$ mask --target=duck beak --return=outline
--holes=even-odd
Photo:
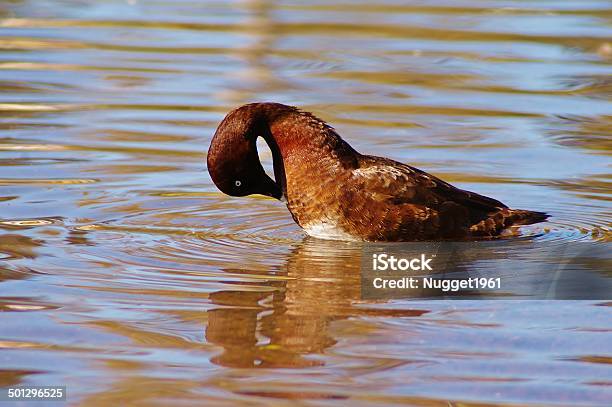
[[[269,196],[279,200],[283,197],[282,190],[273,179],[266,175],[261,185],[260,185],[263,195]]]

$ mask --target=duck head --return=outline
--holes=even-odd
[[[281,199],[283,194],[280,186],[271,178],[267,175],[259,159],[256,141],[259,136],[269,139],[270,130],[265,116],[253,105],[245,105],[228,113],[218,127],[211,142],[207,156],[207,167],[212,180],[219,190],[230,196],[244,196],[254,194],[259,194]]]

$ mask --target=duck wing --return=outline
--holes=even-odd
[[[364,187],[369,191],[386,196],[397,204],[404,203],[409,203],[421,205],[434,209],[438,208],[446,202],[452,202],[470,209],[475,210],[484,214],[496,211],[508,207],[500,201],[473,192],[460,189],[420,169],[386,158],[371,156],[361,156],[358,161],[360,167],[352,171],[353,175],[364,183]]]
[[[511,209],[498,200],[458,188],[420,169],[386,158],[371,156],[360,156],[358,160],[359,167],[353,170],[353,176],[357,183],[375,200],[389,208],[400,208],[401,213],[406,215],[405,221],[414,224],[415,220],[411,218],[412,214],[423,213],[422,221],[429,229],[433,227],[438,236],[452,237],[469,235],[476,236],[494,236],[499,234],[503,229],[512,225],[523,225],[541,222],[547,219],[548,215],[543,212],[515,209]]]

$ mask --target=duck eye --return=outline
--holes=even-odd
[[[241,182],[240,180],[236,180],[235,182],[235,186],[238,187],[240,187],[242,183]]]

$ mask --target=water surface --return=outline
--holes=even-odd
[[[66,384],[71,405],[197,405],[283,405],[297,400],[306,405],[386,404],[441,405],[610,404],[612,380],[609,301],[493,301],[450,301],[419,299],[362,300],[359,277],[361,246],[306,239],[281,203],[259,197],[234,199],[217,192],[205,170],[205,152],[218,121],[234,106],[259,99],[296,104],[330,122],[357,150],[408,162],[462,187],[498,198],[510,206],[549,212],[550,222],[521,229],[521,238],[552,250],[573,243],[608,245],[611,239],[612,65],[612,10],[608,1],[422,1],[418,2],[180,1],[75,1],[16,0],[0,2],[0,386],[19,384]],[[610,279],[610,262],[584,260],[589,275]],[[482,273],[504,264],[494,257],[472,266]]]

